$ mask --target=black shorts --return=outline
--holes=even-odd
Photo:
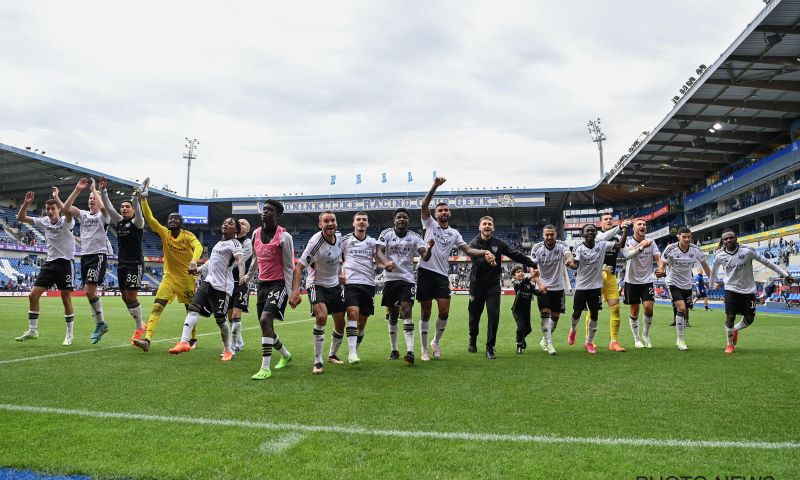
[[[107,254],[90,254],[81,256],[81,277],[84,285],[88,284],[101,285],[104,283],[105,274],[107,266]]]
[[[344,291],[341,286],[329,287],[315,285],[309,290],[309,294],[312,305],[322,303],[326,305],[328,314],[343,313],[346,309],[344,297]]]
[[[257,290],[257,312],[259,320],[264,312],[271,312],[278,320],[283,320],[288,298],[288,294],[286,290],[284,280],[275,280],[271,281],[263,281],[259,282]]]
[[[637,305],[646,302],[653,302],[655,298],[654,295],[654,288],[652,283],[644,284],[634,284],[625,282],[624,287],[624,304],[629,305]]]
[[[34,283],[34,287],[39,287],[47,289],[54,285],[60,290],[69,291],[73,291],[74,271],[74,266],[73,261],[59,258],[45,263],[38,274]]]
[[[361,284],[346,284],[344,287],[345,307],[359,307],[359,315],[364,316],[370,316],[374,314],[374,305],[375,287],[373,286]]]
[[[199,308],[198,313],[204,317],[209,317],[213,315],[216,319],[226,318],[230,296],[225,292],[214,289],[209,282],[203,281],[200,286],[196,291],[192,300],[191,305]]]
[[[596,288],[598,289],[575,290],[573,306],[575,310],[579,309],[581,310],[588,309],[590,312],[602,310],[602,288]]]
[[[143,272],[143,264],[119,264],[117,272],[119,289],[122,291],[127,290],[133,290],[135,291],[141,288],[141,284]]]
[[[250,293],[249,284],[241,285],[237,281],[234,285],[234,289],[232,295],[232,299],[230,307],[231,309],[236,308],[240,309],[243,312],[248,312],[248,308],[249,298]]]
[[[449,299],[451,294],[450,289],[450,285],[448,277],[424,268],[418,268],[417,273],[417,277],[416,300],[423,301],[437,299]]]
[[[696,298],[707,298],[707,293],[705,289],[701,290],[698,290],[697,293]]]
[[[385,282],[383,289],[383,295],[381,305],[387,307],[392,307],[399,306],[401,303],[406,302],[413,305],[416,286],[412,283],[400,280],[395,280],[391,281]]]
[[[565,296],[563,290],[556,290],[552,291],[548,290],[545,294],[539,294],[537,302],[538,304],[538,308],[540,312],[545,309],[548,309],[552,312],[556,312],[565,313]]]
[[[725,305],[725,311],[726,315],[739,315],[754,316],[756,311],[756,299],[755,294],[744,294],[731,291],[725,289],[725,297],[724,301]]]
[[[688,309],[693,305],[692,301],[693,293],[691,289],[682,289],[675,286],[668,286],[672,300],[673,304],[677,301],[684,301]]]

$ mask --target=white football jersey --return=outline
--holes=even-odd
[[[557,241],[551,250],[547,247],[543,241],[537,243],[532,247],[531,254],[532,260],[538,264],[538,268],[541,280],[548,290],[557,291],[565,290],[566,256],[569,252],[569,247],[561,241]]]
[[[314,284],[325,287],[334,287],[339,285],[339,272],[342,255],[342,250],[341,245],[342,239],[340,234],[336,232],[334,243],[330,243],[326,240],[321,230],[312,236],[299,260],[306,267],[313,265],[315,276]]]
[[[342,239],[343,268],[347,284],[357,284],[374,286],[374,266],[373,259],[377,246],[377,242],[373,237],[366,235],[364,239],[360,241],[354,233],[345,235]]]
[[[636,240],[632,237],[628,237],[622,254],[628,259],[625,268],[625,282],[632,284],[648,284],[653,283],[655,279],[654,272],[654,264],[660,255],[660,250],[654,241],[640,253],[638,250],[639,240]]]
[[[603,284],[603,267],[605,254],[613,249],[617,242],[605,241],[595,241],[594,246],[590,248],[584,243],[579,244],[575,249],[575,258],[579,263],[576,273],[576,279],[575,290],[585,290],[602,288]]]
[[[750,247],[742,245],[739,245],[736,251],[730,252],[724,249],[719,250],[716,255],[713,263],[710,281],[716,281],[716,273],[720,266],[724,269],[725,273],[724,278],[724,289],[730,291],[745,294],[752,294],[756,293],[756,284],[754,279],[752,262],[755,260],[763,264],[783,277],[785,277],[789,274],[784,269],[774,264]]]
[[[219,241],[213,248],[209,257],[206,269],[207,274],[205,279],[215,290],[227,292],[228,296],[232,294],[234,286],[234,281],[239,279],[233,279],[232,271],[236,261],[236,256],[241,256],[243,252],[242,245],[236,238]]]
[[[85,210],[80,210],[80,229],[81,251],[81,255],[98,254],[111,254],[108,248],[110,244],[107,235],[107,227],[110,222],[110,216],[105,216],[99,211],[94,214]]]
[[[693,281],[693,268],[696,263],[705,259],[706,255],[697,245],[690,243],[688,248],[685,252],[681,250],[679,243],[676,242],[668,245],[662,253],[662,261],[668,265],[666,280],[667,285],[686,290],[692,289]]]
[[[73,261],[75,252],[75,238],[72,231],[75,225],[74,218],[67,222],[65,216],[61,216],[55,224],[52,223],[48,216],[34,218],[34,225],[38,225],[44,232],[47,249],[47,261],[51,261],[57,259],[64,259]]]
[[[436,240],[429,260],[420,259],[419,268],[424,268],[442,275],[447,276],[449,269],[449,258],[453,248],[467,245],[458,231],[451,227],[444,229],[440,227],[438,221],[431,215],[427,220],[423,219],[422,223],[425,230],[425,242],[431,239]]]
[[[384,278],[385,282],[401,280],[410,283],[415,283],[414,268],[413,258],[418,254],[418,248],[426,248],[427,245],[420,235],[408,229],[405,236],[399,237],[393,228],[389,228],[382,231],[378,239],[377,244],[385,246],[385,256],[396,264],[392,272],[384,271]]]

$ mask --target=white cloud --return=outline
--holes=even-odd
[[[670,99],[699,63],[711,64],[755,15],[762,4],[748,0],[732,0],[724,5],[683,0],[674,2],[574,1],[568,2],[227,2],[139,2],[124,9],[110,2],[20,2],[0,7],[0,85],[7,94],[0,108],[0,143],[43,148],[53,157],[126,178],[152,177],[157,185],[168,184],[183,194],[185,182],[184,136],[199,138],[201,144],[192,169],[192,196],[206,196],[216,187],[224,197],[257,194],[353,192],[357,172],[365,176],[359,191],[425,190],[433,170],[448,177],[452,188],[487,186],[567,187],[593,184],[598,178],[597,151],[586,134],[585,122],[601,115],[608,140],[605,149],[608,168],[642,131],[652,129],[671,107]],[[415,183],[406,184],[406,171],[414,171]],[[381,171],[389,173],[389,184],[379,183]],[[328,186],[331,174],[339,176],[336,187]]]

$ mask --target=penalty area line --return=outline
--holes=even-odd
[[[10,364],[22,362],[40,360],[85,353],[95,352],[112,349],[131,347],[131,343],[129,342],[123,344],[86,349],[47,354],[3,360],[0,360],[0,365]],[[152,344],[158,343],[169,342],[180,340],[180,336],[151,341]],[[307,322],[314,319],[304,319],[281,323],[284,325]],[[219,335],[219,332],[207,332],[209,333],[197,334],[198,337],[213,335]],[[243,331],[248,330],[259,329],[260,325],[241,329]]]
[[[130,420],[202,426],[236,427],[263,430],[272,430],[309,433],[325,433],[398,438],[448,440],[480,442],[504,442],[538,444],[585,444],[607,446],[636,446],[725,449],[800,450],[800,442],[790,441],[784,442],[705,440],[660,439],[654,438],[566,437],[550,435],[532,435],[496,434],[465,432],[448,432],[380,429],[352,426],[309,425],[298,423],[284,423],[260,422],[244,420],[153,415],[122,412],[109,412],[8,404],[0,404],[0,411],[19,412],[34,414],[48,414],[66,417],[78,417],[102,419]],[[298,442],[303,437],[296,437]]]

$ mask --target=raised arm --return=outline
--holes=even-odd
[[[160,233],[164,228],[154,217],[150,208],[147,198],[141,198],[141,206],[144,219],[153,232]]]
[[[143,229],[145,223],[140,202],[141,201],[138,190],[134,190],[132,195],[131,202],[133,206],[134,213],[133,224],[138,228]]]
[[[107,180],[103,177],[101,177],[99,183],[102,202],[106,209],[111,223],[116,223],[122,220],[122,216],[116,211],[108,195],[107,190]]]
[[[80,217],[80,213],[79,209],[73,206],[74,202],[77,198],[81,191],[85,190],[88,186],[88,182],[86,178],[81,178],[73,191],[64,203],[63,210],[67,211],[69,216],[74,217]]]
[[[90,183],[91,193],[94,195],[96,204],[98,205],[99,210],[104,218],[110,221],[109,215],[100,193],[97,189],[95,180],[91,177]]]
[[[443,177],[436,177],[429,191],[424,198],[422,202],[421,209],[421,219],[424,221],[431,217],[429,205],[432,201],[436,191],[438,187],[445,183],[446,179]]]
[[[795,282],[793,278],[788,272],[778,265],[770,261],[762,255],[757,252],[753,251],[753,259],[764,265],[772,270],[777,273],[791,283]]]
[[[17,220],[24,223],[30,224],[34,224],[34,218],[27,216],[27,211],[30,205],[34,201],[35,196],[34,192],[28,191],[17,215]]]

